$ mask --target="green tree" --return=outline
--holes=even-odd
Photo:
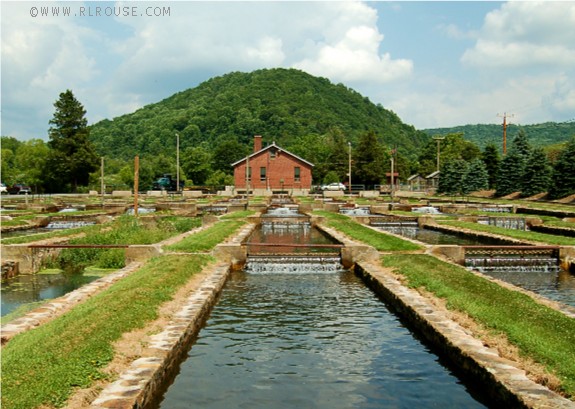
[[[385,180],[385,174],[389,167],[389,157],[386,153],[383,147],[379,142],[374,131],[370,131],[361,135],[357,146],[352,155],[354,159],[354,166],[352,169],[352,179],[367,186],[379,184]]]
[[[41,188],[44,182],[44,171],[46,162],[50,151],[46,143],[40,139],[32,139],[23,143],[18,150],[15,156],[14,162],[17,163],[20,170],[19,175],[19,179],[32,187],[34,192],[38,192]]]
[[[465,174],[463,178],[463,189],[462,193],[466,195],[467,194],[478,191],[487,189],[489,185],[489,175],[484,162],[480,159],[474,159],[469,163]]]
[[[455,160],[460,159],[468,161],[481,157],[481,152],[478,146],[471,142],[465,140],[462,133],[446,134],[443,140],[439,141],[440,147],[440,165]],[[418,158],[419,166],[418,172],[425,176],[437,170],[437,140],[429,139],[427,144],[421,152]]]
[[[195,185],[203,185],[212,172],[212,166],[211,168],[212,158],[211,152],[207,148],[207,146],[201,145],[200,146],[187,148],[183,153],[182,158],[182,168],[185,172],[186,176],[192,180]]]
[[[525,170],[533,149],[529,143],[527,138],[527,134],[521,128],[512,141],[508,154],[502,159],[497,179],[497,187],[496,196],[504,196],[516,192],[520,192],[527,188],[526,184]]]
[[[227,185],[234,185],[234,177],[223,172],[218,170],[212,173],[208,178],[205,183],[207,186],[211,186],[215,188],[220,188]]]
[[[503,158],[497,177],[496,188],[496,196],[504,196],[521,190],[522,184],[522,180],[525,167],[525,158],[516,150],[512,150]]]
[[[48,177],[48,190],[53,191],[71,191],[76,192],[79,186],[88,186],[90,173],[96,170],[98,166],[98,157],[92,144],[89,139],[89,130],[87,126],[86,111],[80,102],[76,99],[72,91],[68,90],[60,94],[59,98],[54,104],[56,109],[53,118],[48,122],[52,125],[49,129],[49,140],[48,145],[51,149],[46,164],[45,173]]]
[[[497,176],[499,169],[501,159],[499,153],[497,146],[493,143],[489,143],[485,148],[482,154],[482,159],[485,165],[486,170],[488,174],[488,188],[493,190],[496,186]]]
[[[449,195],[462,195],[466,193],[465,182],[465,177],[468,171],[468,163],[462,159],[455,159],[447,162],[441,167],[438,189],[438,193],[441,193]]]
[[[225,137],[221,142],[217,144],[213,152],[213,159],[212,168],[215,170],[219,170],[229,175],[233,172],[231,164],[243,158],[252,153],[246,145],[239,143],[237,139],[233,137]]]
[[[575,193],[575,137],[573,137],[566,145],[560,154],[553,168],[551,187],[549,191],[549,199],[557,199],[565,197]]]
[[[522,196],[527,197],[548,191],[551,185],[552,168],[547,157],[542,148],[533,148],[525,167],[523,178]]]

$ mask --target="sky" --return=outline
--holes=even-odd
[[[54,102],[69,88],[86,109],[89,124],[123,115],[187,89],[192,88],[213,77],[236,71],[247,72],[264,68],[296,68],[316,76],[328,78],[334,84],[342,83],[397,114],[404,123],[423,129],[473,124],[501,124],[505,115],[508,123],[524,125],[550,121],[563,122],[575,120],[575,1],[479,1],[286,1],[202,1],[50,2],[41,0],[12,2],[1,0],[1,135],[24,140],[35,138],[48,139],[49,122],[54,113]]]

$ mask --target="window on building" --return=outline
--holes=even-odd
[[[247,174],[246,176],[248,181],[251,181],[252,175],[252,170],[251,166],[247,168]]]
[[[275,159],[276,155],[276,150],[274,149],[270,149],[269,154],[270,155],[270,159]]]
[[[294,181],[299,182],[300,180],[301,175],[301,171],[300,167],[294,167]]]
[[[264,167],[260,167],[260,181],[265,181],[266,179],[266,168]]]

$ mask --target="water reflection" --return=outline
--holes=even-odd
[[[1,315],[3,316],[15,310],[20,306],[36,302],[60,297],[98,278],[98,276],[78,274],[71,275],[67,274],[56,273],[54,274],[22,274],[8,280],[2,281],[1,292]]]
[[[428,407],[477,408],[485,406],[473,399],[460,383],[398,320],[351,272],[318,274],[311,271],[306,274],[258,274],[234,273],[226,285],[221,299],[192,349],[160,406],[164,408],[331,408],[373,408],[390,407],[399,408]]]
[[[562,270],[558,272],[546,272],[528,271],[515,269],[508,271],[485,271],[482,273],[536,293],[551,300],[557,301],[570,306],[575,307],[575,276],[566,271]]]

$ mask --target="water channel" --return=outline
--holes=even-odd
[[[231,407],[244,408],[421,408],[480,408],[485,406],[474,399],[462,384],[427,347],[417,340],[370,290],[350,271],[319,272],[307,271],[274,273],[269,271],[265,273],[234,272],[224,290],[221,298],[196,343],[189,352],[187,360],[181,364],[180,372],[159,406],[163,408],[227,408]]]
[[[535,260],[530,265],[525,263],[524,259],[511,257],[506,260],[499,260],[498,265],[491,268],[485,268],[483,262],[478,263],[482,266],[475,268],[485,274],[538,294],[551,300],[575,307],[575,276],[559,267],[556,260],[545,259]],[[478,237],[467,237],[463,235],[452,234],[418,227],[416,222],[397,222],[395,223],[382,223],[377,225],[378,229],[423,242],[427,244],[484,245],[498,244],[489,240]],[[472,261],[467,259],[470,268],[474,268]]]
[[[372,291],[353,272],[344,270],[340,264],[306,255],[300,263],[288,258],[278,263],[275,258],[260,254],[250,259],[244,271],[232,273],[222,292],[221,298],[181,366],[178,374],[157,407],[162,408],[331,408],[480,408],[485,407],[435,354],[414,336]],[[286,237],[313,238],[324,244],[325,237],[314,228],[297,222],[289,228],[265,227],[250,238],[251,243],[272,242],[286,243]]]

